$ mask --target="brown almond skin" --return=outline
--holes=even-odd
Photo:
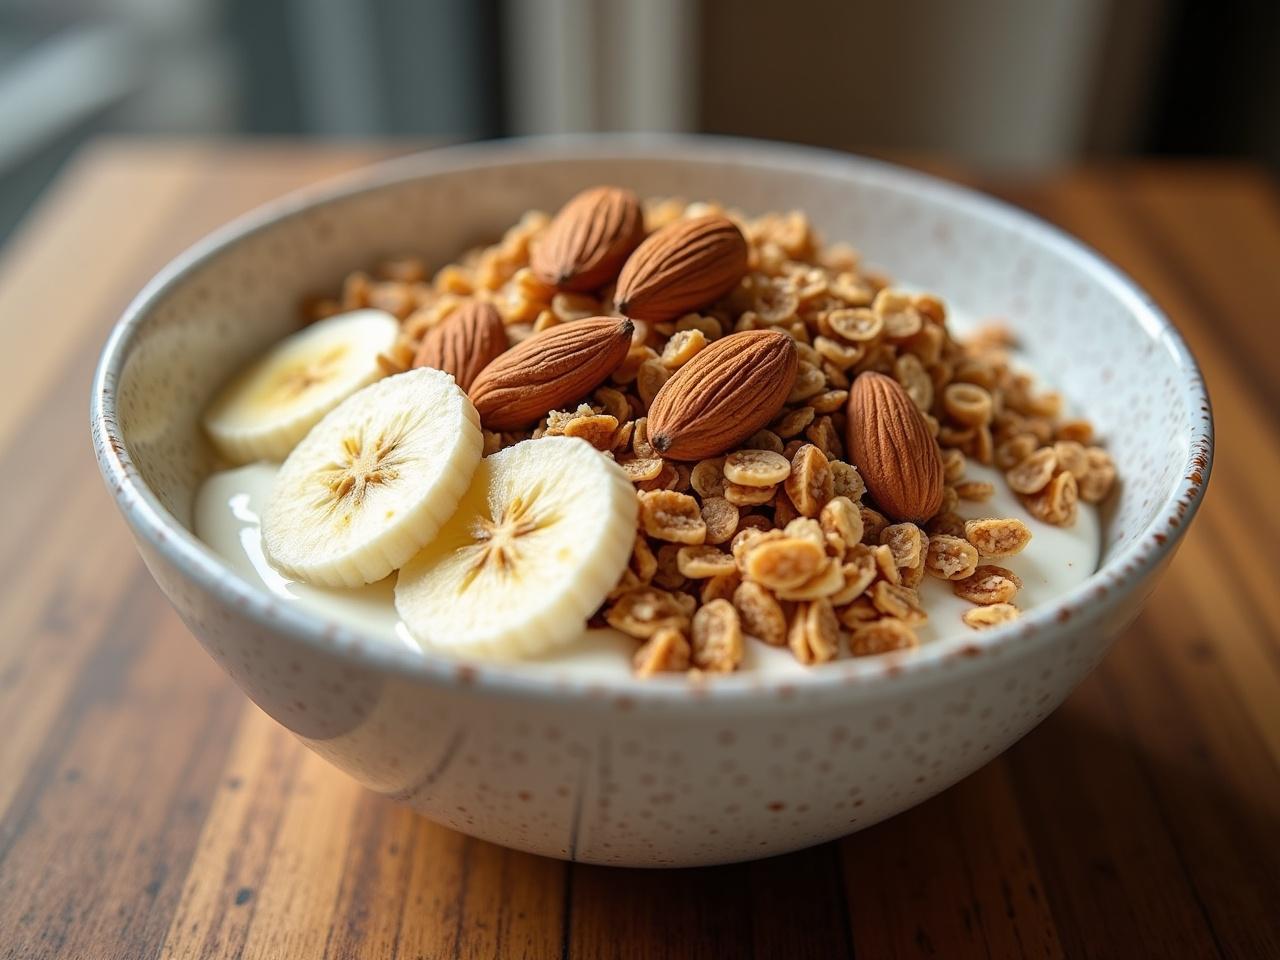
[[[615,296],[618,309],[627,316],[661,323],[709,305],[732,290],[745,274],[748,266],[748,244],[737,226],[725,217],[714,215],[674,222],[650,235],[627,260],[619,276]]]
[[[630,347],[634,326],[630,320],[614,317],[599,317],[565,323],[529,337],[488,364],[476,378],[468,392],[485,428],[492,430],[508,430],[530,426],[550,411],[583,397],[605,380],[624,360]]]
[[[469,301],[456,309],[426,334],[413,360],[413,367],[432,367],[452,374],[461,390],[467,391],[482,370],[507,348],[507,340],[501,316],[491,304],[478,301]]]
[[[904,389],[892,378],[880,373],[864,372],[852,383],[847,407],[847,450],[877,505],[894,520],[921,522],[933,517],[940,509],[943,495],[944,471],[941,455],[924,419]]]
[[[631,191],[613,186],[601,186],[582,191],[565,204],[532,247],[530,265],[538,279],[561,290],[579,292],[596,290],[615,279],[627,258],[644,238],[644,218],[640,199]]]
[[[690,461],[716,456],[736,448],[740,443],[769,423],[780,411],[794,385],[799,360],[794,341],[790,334],[758,330],[736,333],[712,342],[685,364],[659,389],[648,411],[647,428],[650,443],[667,459]]]

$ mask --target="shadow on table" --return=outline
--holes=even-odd
[[[838,957],[991,956],[1054,955],[1181,956],[1217,954],[1235,924],[1245,942],[1262,943],[1278,931],[1264,891],[1280,889],[1275,845],[1258,844],[1258,838],[1280,839],[1280,812],[1232,792],[1210,766],[1208,751],[1193,741],[1144,746],[1101,727],[1093,712],[1074,699],[1008,752],[948,791],[908,812],[842,841],[763,861],[713,868],[655,872],[578,865],[573,869],[570,920],[571,955],[597,957]],[[1197,877],[1231,877],[1230,889],[1196,889],[1181,862],[1193,857]]]

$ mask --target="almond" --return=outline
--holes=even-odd
[[[467,391],[482,369],[507,349],[507,340],[501,316],[491,304],[477,301],[468,301],[449,314],[445,320],[427,332],[413,360],[413,367],[431,367],[452,374],[461,390]]]
[[[735,224],[723,216],[705,216],[675,222],[655,232],[642,242],[627,260],[618,279],[615,298],[619,310],[628,316],[658,322],[670,320],[710,304],[732,290],[746,273],[748,262],[748,244]]]
[[[468,392],[486,428],[492,430],[509,430],[528,426],[552,410],[582,398],[603,382],[624,360],[631,345],[633,325],[630,320],[613,317],[599,317],[565,323],[535,334],[499,356],[485,367],[475,379]]]
[[[938,446],[920,412],[904,389],[893,379],[880,373],[865,372],[855,380],[850,390],[847,411],[847,450],[880,509],[896,520],[918,522],[926,520],[937,513],[942,503],[944,470]]]
[[[659,389],[648,411],[647,428],[650,443],[669,460],[698,460],[713,457],[733,449],[767,424],[778,414],[794,384],[798,362],[795,342],[789,334],[773,331],[743,331],[713,342],[692,357]]]
[[[595,290],[616,278],[624,262],[644,237],[644,219],[640,200],[633,192],[617,187],[601,186],[582,191],[565,204],[532,248],[530,265],[539,280],[563,290],[584,292]]]

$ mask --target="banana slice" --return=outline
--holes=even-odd
[[[429,368],[420,368],[379,381],[353,394],[328,413],[291,452],[278,472],[262,522],[263,541],[269,559],[284,572],[309,583],[332,586],[357,586],[382,579],[407,561],[438,532],[466,491],[482,455],[483,440],[476,410],[449,374]]]
[[[634,545],[638,498],[622,470],[581,439],[555,436],[521,442],[482,460],[452,520],[399,573],[395,592],[396,608],[412,635],[425,645],[455,653],[500,658],[531,656],[575,639],[622,574]]]
[[[360,310],[323,319],[282,340],[222,389],[204,415],[204,428],[220,452],[235,464],[261,460],[281,461],[320,419],[352,393],[384,376],[376,356],[393,348],[400,327],[394,316],[381,310]]]

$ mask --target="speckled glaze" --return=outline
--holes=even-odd
[[[437,151],[384,164],[325,188],[288,197],[232,224],[172,263],[133,302],[107,344],[92,392],[92,431],[100,467],[153,575],[199,641],[255,702],[317,752],[364,784],[464,833],[553,857],[641,866],[709,864],[779,854],[869,826],[937,793],[999,753],[1051,712],[1102,657],[1112,639],[1137,613],[1200,503],[1212,458],[1212,422],[1203,381],[1182,340],[1156,306],[1115,268],[1050,226],[980,195],[884,164],[801,148],[719,139],[602,137],[496,143]],[[230,572],[189,530],[193,492],[213,463],[196,418],[217,385],[240,364],[294,327],[296,301],[383,254],[418,252],[438,266],[469,245],[495,237],[527,207],[553,208],[585,185],[619,183],[645,194],[716,198],[751,211],[803,208],[827,237],[855,243],[871,261],[975,314],[1007,318],[1028,346],[1030,362],[1096,423],[1118,463],[1123,485],[1104,511],[1104,563],[1098,573],[1055,605],[1034,610],[1012,625],[905,653],[829,664],[786,682],[745,674],[693,683],[681,677],[607,684],[526,675],[517,666],[466,665],[380,642],[298,609],[286,609]]]

